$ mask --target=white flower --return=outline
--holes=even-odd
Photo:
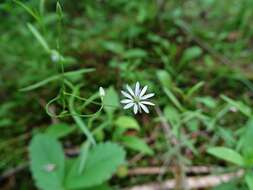
[[[103,87],[99,87],[99,93],[101,98],[103,98],[105,95],[105,89],[104,91]]]
[[[148,86],[143,87],[141,90],[140,85],[138,81],[135,86],[134,92],[129,86],[130,85],[126,85],[126,88],[128,92],[122,90],[121,93],[128,99],[124,99],[120,102],[124,104],[125,104],[124,109],[128,109],[132,107],[133,107],[133,110],[134,114],[137,114],[139,110],[140,114],[144,109],[144,112],[149,113],[148,107],[145,105],[149,105],[154,106],[155,104],[147,100],[155,95],[154,93],[146,94],[145,96]]]

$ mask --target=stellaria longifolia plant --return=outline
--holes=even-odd
[[[71,116],[74,120],[76,124],[86,136],[86,140],[82,144],[78,156],[74,158],[70,158],[66,157],[61,144],[56,138],[62,135],[51,135],[54,133],[40,133],[35,135],[32,140],[29,147],[30,158],[31,162],[30,166],[32,174],[38,188],[49,190],[84,189],[88,188],[97,189],[109,188],[106,184],[107,181],[117,169],[121,165],[125,163],[125,152],[123,148],[117,144],[112,142],[97,143],[93,136],[93,135],[86,125],[82,118],[95,118],[102,110],[104,106],[103,102],[106,93],[102,87],[92,97],[87,99],[79,96],[80,87],[73,84],[68,77],[75,76],[94,71],[94,69],[81,69],[81,70],[65,72],[64,69],[64,64],[66,60],[64,56],[61,52],[60,36],[61,32],[61,23],[64,16],[60,5],[57,1],[56,10],[56,14],[58,18],[57,26],[58,28],[58,36],[55,49],[51,48],[50,46],[33,24],[28,23],[28,28],[51,59],[52,63],[59,67],[59,74],[52,76],[37,83],[21,89],[21,91],[29,91],[43,86],[54,81],[59,81],[61,87],[57,96],[49,101],[46,106],[46,112],[52,117],[62,118],[66,116]],[[99,105],[100,107],[95,113],[89,114],[82,114],[78,112],[75,106],[75,101],[77,99],[89,104]],[[34,11],[21,2],[15,1],[20,5],[41,25],[43,25],[43,15]],[[59,114],[52,112],[50,108],[59,104],[62,109]],[[100,98],[100,103],[93,100],[98,98]],[[63,129],[62,125],[58,125],[58,129]],[[44,6],[45,1],[41,1],[41,6]],[[45,25],[41,28],[45,29]]]
[[[66,157],[63,147],[57,139],[74,131],[65,125],[55,125],[52,129],[48,129],[45,133],[39,133],[35,135],[31,141],[29,148],[30,158],[31,162],[30,166],[32,174],[37,186],[41,189],[51,190],[82,189],[110,189],[106,183],[117,169],[121,165],[125,163],[125,150],[115,142],[103,142],[97,143],[94,134],[106,125],[102,125],[93,131],[90,130],[92,121],[96,120],[104,108],[111,119],[112,115],[111,110],[115,110],[115,105],[108,103],[108,99],[112,99],[115,94],[110,88],[106,91],[100,86],[98,91],[88,98],[81,97],[80,94],[81,85],[76,85],[68,78],[95,71],[94,69],[89,68],[65,72],[64,64],[68,61],[61,51],[61,43],[62,23],[64,15],[61,5],[57,2],[56,6],[57,26],[58,36],[56,39],[56,48],[51,48],[51,46],[35,26],[35,24],[27,23],[28,28],[40,44],[51,60],[52,64],[56,65],[58,73],[39,82],[21,89],[22,92],[33,90],[46,85],[51,82],[58,81],[60,86],[60,90],[57,96],[48,101],[45,107],[47,114],[53,118],[61,119],[68,116],[72,117],[76,124],[86,137],[79,150],[77,157],[73,158]],[[150,155],[154,153],[143,140],[134,136],[125,136],[124,132],[129,129],[139,130],[139,126],[135,119],[125,116],[118,117],[114,125],[118,126],[113,136],[113,141],[119,142],[126,147]],[[137,81],[134,95],[127,84],[127,88],[131,95],[123,91],[122,92],[129,100],[122,100],[122,103],[128,103],[124,108],[133,106],[135,114],[142,111],[150,113],[146,105],[155,105],[147,99],[155,95],[153,93],[145,95],[147,86],[140,90],[140,85]],[[19,1],[14,1],[19,5],[23,7],[35,20],[43,30],[46,30],[43,20],[43,12],[38,13]],[[99,106],[98,110],[90,114],[84,114],[82,110],[91,104]],[[44,1],[41,0],[40,8],[44,11]],[[59,107],[58,111],[52,111],[51,107]],[[88,118],[88,127],[82,118]],[[81,106],[77,105],[76,101],[82,101]],[[100,98],[100,102],[95,100]],[[60,133],[54,131],[61,131]]]

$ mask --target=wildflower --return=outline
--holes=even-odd
[[[149,110],[147,106],[145,105],[149,105],[154,106],[155,104],[147,100],[155,95],[154,93],[146,94],[145,96],[148,86],[145,86],[145,87],[141,89],[140,87],[140,83],[138,82],[137,81],[134,91],[128,86],[130,85],[126,85],[127,92],[122,90],[121,93],[128,99],[123,99],[121,102],[121,103],[126,104],[123,108],[124,109],[128,109],[132,107],[133,107],[133,111],[135,115],[136,114],[138,113],[138,110],[141,114],[143,109],[145,111],[143,112],[149,113]]]
[[[103,98],[105,95],[105,89],[104,91],[103,87],[99,87],[99,93],[101,98]]]

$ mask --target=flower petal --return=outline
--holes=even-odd
[[[126,85],[126,87],[129,93],[133,96],[135,96],[134,92],[133,91],[129,85]]]
[[[134,104],[133,110],[135,115],[136,113],[137,115],[138,109],[138,105],[136,104]]]
[[[147,101],[142,101],[139,103],[144,104],[154,106],[155,106],[155,104],[151,102]]]
[[[149,111],[147,107],[148,106],[143,105],[145,104],[139,103],[140,107],[145,111],[143,112],[149,113]]]
[[[126,97],[132,100],[133,99],[131,95],[126,92],[122,90],[121,93]]]
[[[149,93],[151,94],[147,94],[139,98],[142,100],[144,100],[154,96],[156,94],[153,93]]]
[[[136,82],[135,89],[135,96],[139,96],[140,90],[140,83],[138,82]]]
[[[140,98],[144,95],[148,87],[149,86],[145,86],[141,91],[139,95]]]
[[[123,108],[124,109],[128,109],[135,105],[135,104],[131,102],[131,103],[126,104]]]
[[[124,99],[120,101],[121,103],[126,104],[133,102],[133,100],[129,99]]]

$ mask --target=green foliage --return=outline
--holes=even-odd
[[[89,150],[89,144],[84,144],[80,151],[80,156],[76,159],[72,159],[72,161],[67,163],[69,164],[65,168],[65,158],[63,150],[60,144],[55,137],[50,136],[46,134],[37,134],[32,140],[29,149],[31,161],[31,170],[34,178],[38,187],[42,189],[73,189],[88,188],[95,189],[97,185],[101,184],[108,180],[121,164],[125,163],[125,153],[123,149],[117,144],[108,142],[99,144],[95,146]],[[102,184],[100,187],[106,189],[110,188]]]
[[[141,139],[137,137],[133,136],[124,136],[120,138],[120,140],[123,144],[124,145],[129,148],[136,151],[143,153],[143,154],[152,155],[154,154],[153,150]]]
[[[120,117],[116,119],[115,124],[117,128],[121,128],[119,129],[123,131],[121,132],[123,132],[129,129],[133,129],[139,131],[140,129],[140,127],[138,123],[134,118],[127,116],[120,116]]]
[[[253,140],[253,119],[250,119],[247,124],[246,127],[245,134],[242,138],[243,145],[242,146],[242,152],[244,159],[245,162],[247,166],[252,167],[253,165],[253,146],[252,148]]]
[[[104,106],[105,104],[104,108],[107,113],[107,114],[112,115],[116,110],[118,106],[119,108],[119,98],[117,93],[113,87],[110,87],[110,88],[106,90],[106,94],[104,98]]]
[[[79,161],[75,162],[71,167],[67,175],[65,183],[65,187],[69,189],[87,188],[90,187],[101,184],[110,178],[116,170],[118,166],[124,163],[125,152],[121,147],[112,143],[108,142],[106,143],[97,145],[91,149],[88,155],[83,172],[80,175],[78,171],[79,165]]]
[[[31,162],[31,170],[36,183],[39,188],[44,189],[53,190],[57,189],[62,190],[64,189],[63,184],[64,180],[65,168],[64,153],[62,148],[60,144],[55,138],[42,134],[37,134],[39,135],[34,136],[29,147],[29,150]]]
[[[120,143],[127,151],[128,159],[132,160],[140,152],[153,158],[139,160],[134,166],[147,167],[154,164],[161,165],[165,163],[178,161],[183,165],[206,165],[219,166],[225,171],[242,167],[245,171],[245,176],[219,186],[215,189],[252,189],[253,142],[252,125],[252,63],[253,59],[251,42],[253,37],[252,22],[252,0],[232,0],[228,2],[217,0],[189,1],[142,0],[78,1],[28,1],[6,1],[0,3],[1,20],[0,53],[1,60],[0,79],[0,126],[1,130],[0,141],[0,172],[4,173],[27,162],[26,150],[28,139],[33,138],[30,145],[31,169],[35,180],[33,184],[25,169],[15,174],[16,184],[9,188],[34,189],[35,182],[40,189],[67,189],[64,185],[73,182],[67,182],[65,177],[71,174],[85,176],[84,184],[93,186],[85,189],[111,189],[108,185],[113,184],[118,188],[155,180],[156,176],[128,176],[124,169],[120,179],[116,178],[107,181],[115,171],[107,160],[111,160],[119,163],[118,154],[122,148],[104,142],[111,141]],[[121,90],[126,83],[132,84],[138,81],[145,84],[157,95],[153,99],[156,106],[149,115],[139,114],[134,116],[122,109],[119,102]],[[93,165],[100,168],[101,172],[97,177],[90,167],[92,177],[85,172],[89,163],[89,155],[99,151],[96,155],[106,156],[106,160]],[[62,162],[64,157],[63,170],[49,163],[47,167],[52,172],[46,172],[38,166],[47,162]],[[107,90],[102,107],[98,91],[100,86]],[[212,155],[234,164],[222,165]],[[66,150],[65,159],[61,147],[56,138],[60,139]],[[211,155],[201,156],[208,147],[217,147],[208,149]],[[169,169],[163,178],[172,177],[173,173]],[[144,139],[151,139],[152,143],[148,146]],[[77,177],[77,184],[81,186],[83,181]],[[6,187],[5,180],[1,180],[0,186]],[[107,147],[112,156],[103,151]],[[35,135],[43,131],[45,135]],[[49,153],[41,153],[43,148]],[[160,156],[154,156],[154,152]]]
[[[244,161],[242,156],[237,152],[232,149],[231,149],[224,147],[213,147],[208,149],[208,153],[213,155],[219,158],[235,164],[241,166],[245,165],[244,164]]]
[[[63,123],[59,123],[51,125],[46,129],[45,134],[52,137],[59,138],[64,137],[73,132],[76,129],[72,126],[67,125],[69,124]]]
[[[253,190],[253,173],[252,172],[248,172],[245,177],[245,180],[248,186],[249,190]]]

